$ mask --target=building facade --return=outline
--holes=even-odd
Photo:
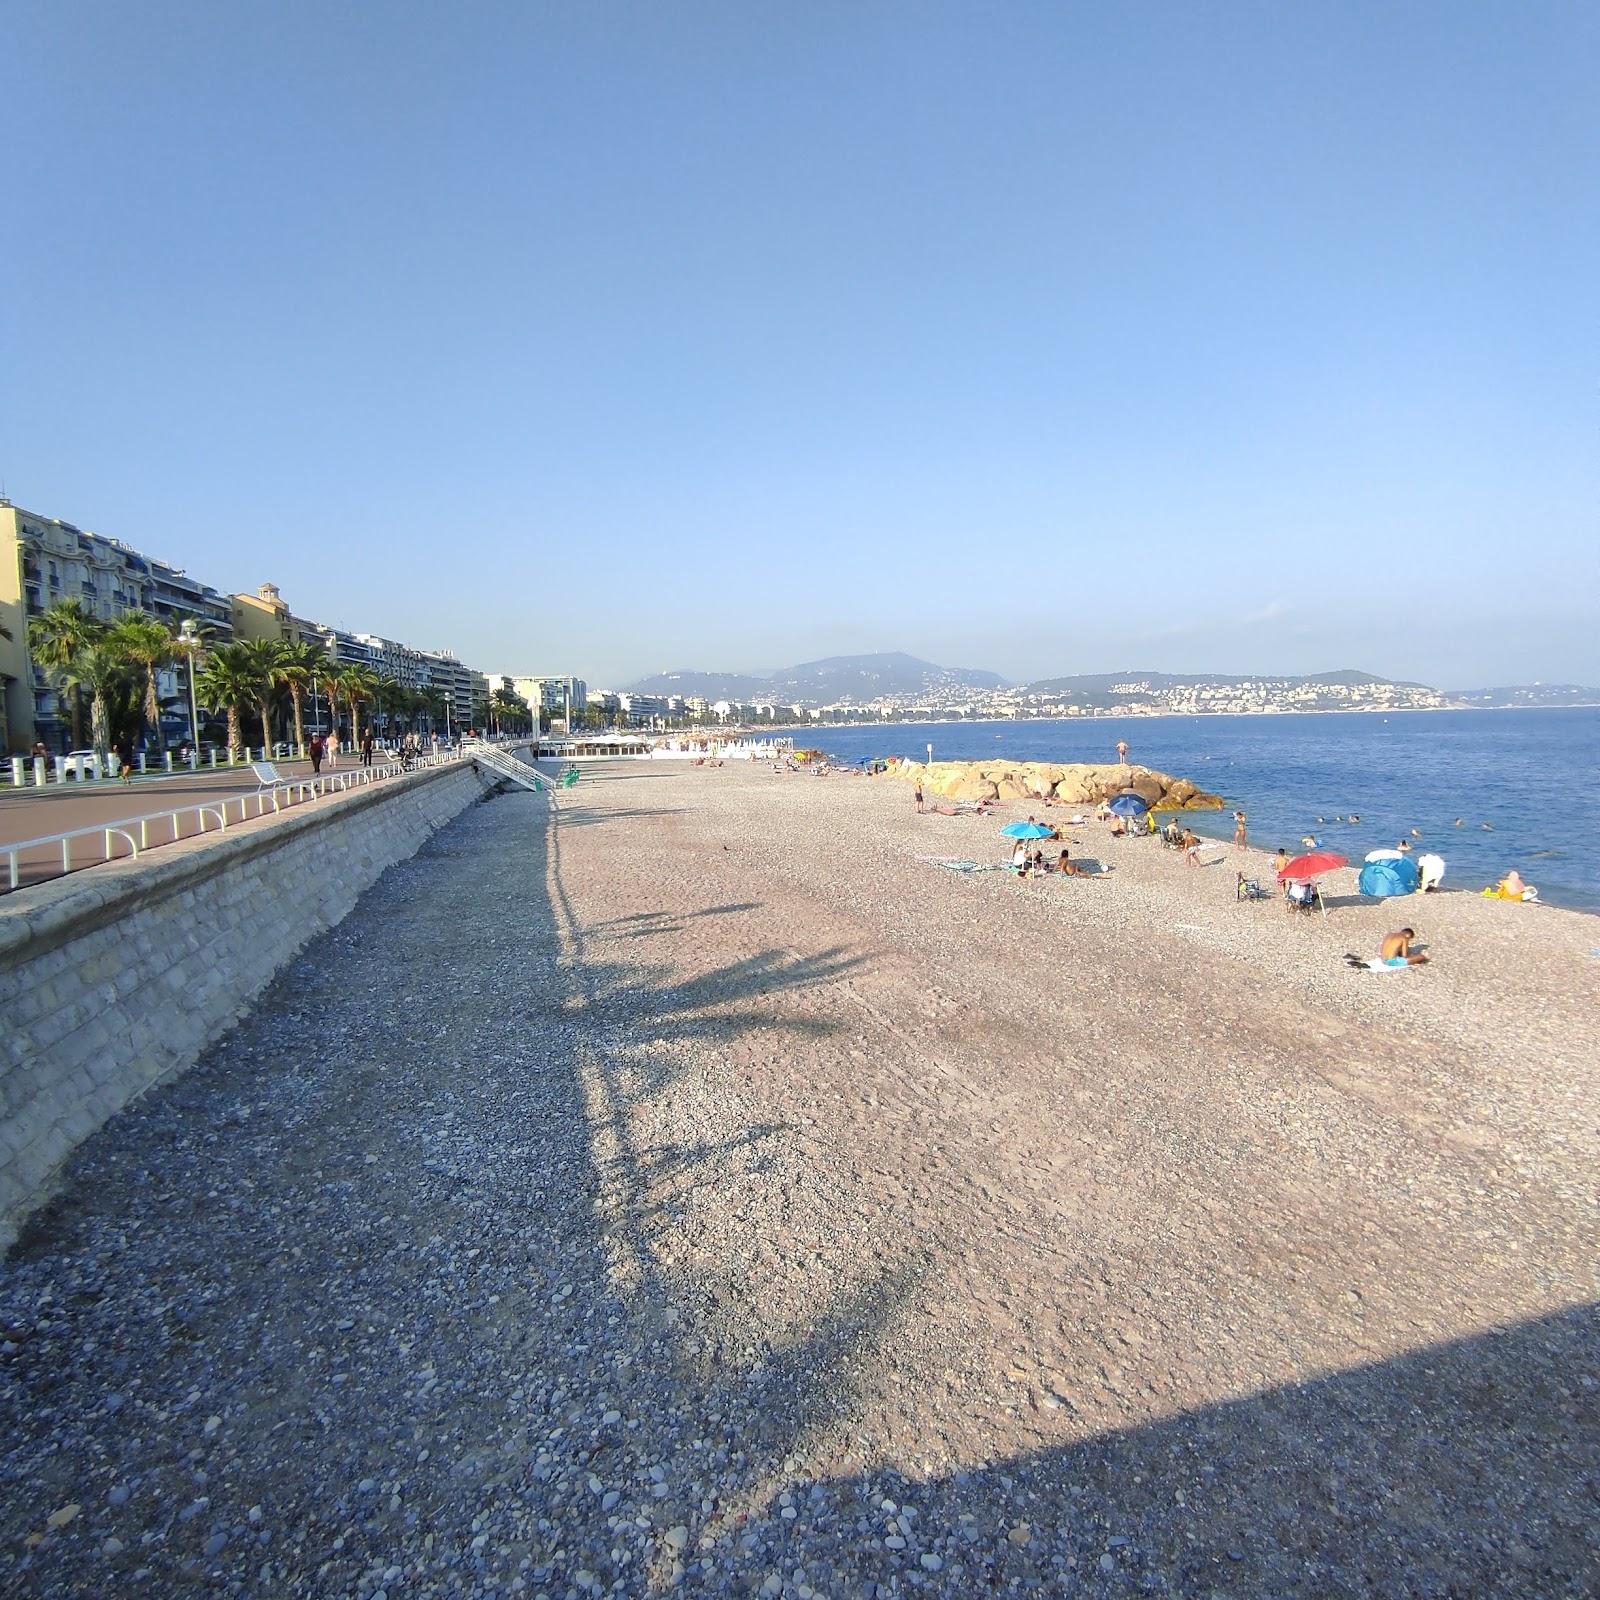
[[[206,625],[214,642],[225,642],[233,636],[229,598],[167,563],[150,558],[121,541],[27,511],[0,498],[0,649],[0,688],[4,697],[4,726],[0,730],[10,750],[26,750],[38,739],[54,750],[64,750],[70,741],[71,723],[64,696],[28,650],[28,623],[58,602],[75,599],[95,620],[110,624],[129,612],[143,612],[174,625],[191,616]],[[181,671],[173,669],[159,674],[158,691],[163,701],[176,701],[183,692]],[[188,719],[173,712],[171,732],[180,734]]]
[[[110,624],[128,612],[141,611],[175,628],[189,617],[199,621],[208,645],[240,641],[311,643],[341,665],[359,666],[416,690],[436,688],[448,696],[451,727],[473,725],[476,707],[488,697],[488,680],[447,651],[423,651],[379,635],[334,628],[294,614],[274,584],[262,584],[254,593],[224,593],[115,539],[21,509],[0,496],[0,747],[20,753],[42,739],[51,750],[65,750],[70,742],[70,714],[51,677],[31,659],[27,624],[61,600],[76,600],[96,620]],[[157,689],[164,704],[163,725],[173,739],[188,733],[187,684],[182,666],[160,673]]]

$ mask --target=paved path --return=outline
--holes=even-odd
[[[1141,884],[970,882],[915,862],[910,809],[870,785],[652,765],[590,772],[569,796],[512,794],[466,811],[288,967],[254,1013],[186,1078],[149,1095],[91,1140],[0,1276],[0,1590],[54,1599],[112,1592],[328,1597],[834,1596],[1589,1597],[1600,1591],[1593,1523],[1600,1464],[1591,1162],[1576,1148],[1524,1163],[1521,1145],[1589,1112],[1538,1103],[1576,1080],[1552,1049],[1538,1091],[1509,1084],[1493,1117],[1464,1103],[1510,1060],[1341,1023],[1340,1005],[1219,951],[1185,969],[1153,925],[1154,968],[1126,968]],[[1355,1005],[1416,1010],[1400,990],[1337,975]]]
[[[43,789],[6,787],[0,790],[0,848],[19,842],[215,801],[222,796],[256,793],[260,785],[249,764],[192,774],[148,775],[125,784],[118,780],[55,783]],[[19,864],[22,884],[61,875],[60,845],[40,847],[24,854]],[[279,761],[274,764],[279,773],[291,778],[311,777],[310,761]],[[88,839],[73,848],[84,864],[100,859],[100,840]],[[7,886],[4,863],[0,861],[0,892]],[[184,825],[185,836],[196,831],[191,818]],[[343,758],[342,770],[357,764],[353,759]]]

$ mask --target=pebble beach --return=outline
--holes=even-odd
[[[1379,904],[1355,896],[1353,871],[1325,879],[1327,917],[1234,898],[1237,871],[1271,882],[1270,855],[1210,846],[1201,865],[1095,824],[1063,831],[1094,879],[953,873],[925,856],[998,863],[1022,801],[989,818],[917,816],[906,786],[865,776],[626,761],[595,764],[560,797],[507,793],[465,812],[286,968],[250,1016],[183,1078],[146,1096],[84,1145],[0,1272],[0,1592],[362,1597],[1181,1595],[1588,1596],[1600,1591],[1600,1273],[1594,1175],[1600,1150],[1600,918],[1452,892]],[[1344,965],[1408,922],[1431,964],[1381,975]]]

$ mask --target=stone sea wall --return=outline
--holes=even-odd
[[[288,959],[310,939],[339,921],[388,865],[411,856],[432,833],[492,788],[496,779],[462,764],[409,774],[281,816],[235,827],[13,893],[0,902],[0,1249],[9,1245],[25,1215],[45,1197],[52,1175],[75,1146],[150,1085],[192,1066],[204,1049],[232,1025]]]
[[[1225,804],[1221,797],[1200,790],[1192,781],[1135,765],[997,761],[922,763],[895,759],[880,777],[910,783],[921,782],[926,798],[958,802],[1034,800],[1089,806],[1131,789],[1159,809],[1216,809]]]

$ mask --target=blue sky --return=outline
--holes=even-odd
[[[0,255],[0,476],[17,503],[119,536],[232,590],[274,580],[301,612],[458,652],[489,670],[574,668],[599,684],[666,667],[751,668],[846,651],[893,648],[1020,677],[1118,668],[1300,670],[1355,666],[1446,684],[1600,677],[1600,343],[1600,9],[1576,5],[802,5],[22,4],[8,7],[7,247]]]

